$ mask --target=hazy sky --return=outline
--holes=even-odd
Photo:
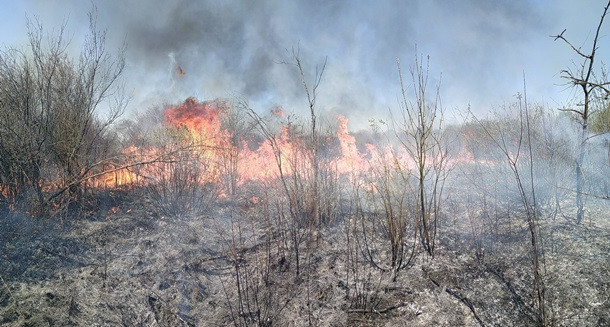
[[[588,52],[606,0],[493,0],[347,1],[320,0],[304,1],[238,1],[96,0],[99,25],[108,30],[108,48],[112,50],[127,42],[125,82],[132,95],[129,111],[134,112],[162,102],[178,103],[191,95],[203,100],[219,97],[243,96],[261,113],[278,104],[291,111],[306,113],[307,107],[295,67],[279,63],[290,59],[290,49],[298,46],[306,69],[310,72],[328,56],[328,61],[318,100],[319,109],[330,118],[339,113],[349,116],[351,128],[365,127],[367,119],[385,117],[389,108],[396,109],[399,86],[396,59],[400,59],[405,72],[413,65],[416,45],[420,54],[430,56],[430,91],[442,73],[441,93],[443,104],[450,118],[471,105],[474,111],[482,114],[513,99],[515,94],[522,91],[524,71],[527,77],[528,100],[543,102],[554,108],[564,106],[575,92],[561,85],[560,70],[581,61],[566,44],[548,37],[566,29],[565,36]],[[43,0],[17,1],[0,0],[0,46],[24,46],[26,34],[26,15],[39,17],[48,32],[67,20],[67,29],[74,48],[78,47],[87,28],[87,13],[91,8],[91,2],[78,0],[52,1]],[[610,62],[610,17],[602,28],[598,61]],[[185,75],[179,78],[175,66],[182,67]]]

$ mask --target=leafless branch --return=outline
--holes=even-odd
[[[410,303],[406,302],[402,302],[395,305],[390,306],[382,309],[350,309],[349,308],[348,313],[357,313],[368,314],[372,313],[381,315],[382,314],[388,313],[390,311],[406,306]]]
[[[459,293],[448,288],[444,290],[449,294],[457,299],[469,308],[473,315],[475,319],[476,319],[480,326],[484,327],[485,325],[478,315],[477,314],[473,305],[470,300],[469,300],[465,297],[461,296]]]
[[[556,35],[549,36],[555,38],[555,42],[558,39],[560,39],[564,41],[566,43],[578,54],[584,58],[589,59],[591,59],[591,55],[588,55],[584,53],[579,49],[581,48],[577,48],[563,36],[563,35],[566,30],[565,28],[560,34]]]
[[[167,159],[178,153],[194,146],[188,146],[162,154],[153,158],[145,160],[117,166],[113,168],[89,175],[88,173],[95,168],[108,163],[109,159],[105,159],[89,167],[82,173],[80,177],[74,180],[61,188],[47,199],[47,204],[62,194],[73,186],[79,185],[88,180],[111,173],[139,166],[149,165],[155,163],[167,163],[176,162],[176,159]]]
[[[577,110],[573,109],[565,108],[560,108],[559,111],[566,112],[571,112],[575,113],[579,115],[582,115],[582,111]]]

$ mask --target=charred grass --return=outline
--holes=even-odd
[[[433,258],[419,252],[414,262],[393,281],[388,274],[374,268],[357,252],[349,254],[347,217],[319,229],[315,238],[309,238],[301,244],[301,274],[295,274],[295,258],[281,240],[282,231],[265,223],[264,203],[252,204],[246,194],[229,201],[215,202],[199,214],[164,216],[150,199],[134,191],[100,196],[98,211],[78,220],[56,222],[7,212],[0,221],[0,266],[3,280],[0,286],[0,326],[96,326],[111,325],[140,326],[223,326],[227,325],[292,326],[532,326],[531,277],[525,223],[515,218],[511,224],[499,224],[493,239],[484,232],[475,234],[460,209],[449,215],[440,230],[440,243]],[[609,219],[606,201],[590,205],[590,220],[581,226],[562,217],[542,221],[545,249],[547,292],[552,308],[554,324],[558,326],[604,326],[610,323]]]

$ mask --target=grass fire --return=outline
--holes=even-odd
[[[42,10],[43,17],[26,17],[25,36],[0,50],[0,326],[610,326],[610,85],[603,62],[610,50],[602,41],[608,30],[604,23],[610,3],[593,6],[584,24],[593,30],[582,41],[572,20],[567,29],[531,0],[518,4],[458,4],[380,2],[377,6],[246,3],[159,4],[154,10],[139,2],[122,5],[91,2],[86,22],[76,19],[77,30],[88,24],[87,35],[73,34],[69,20],[50,30],[40,22],[58,12],[47,5],[28,3],[25,8]],[[551,59],[537,60],[541,45],[521,51],[533,42],[520,27],[508,28],[507,18],[517,19],[535,34],[552,27],[541,42],[568,51],[573,57],[557,66]],[[548,90],[560,78],[570,101]],[[413,35],[423,39],[418,47],[406,48],[398,43]],[[523,56],[523,66],[533,63],[541,67],[512,71]],[[552,65],[556,75],[544,77],[544,65]],[[469,21],[453,18],[453,13],[469,13]],[[296,12],[316,18],[315,27],[308,18],[296,19]],[[478,57],[481,47],[498,58]],[[427,22],[441,17],[444,22],[433,28]],[[513,42],[509,51],[495,39]],[[374,12],[388,19],[367,19]],[[10,39],[0,31],[0,42]],[[498,70],[501,61],[509,68]]]

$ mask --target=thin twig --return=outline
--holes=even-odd
[[[11,299],[13,299],[13,295],[8,286],[8,285],[3,278],[1,274],[0,275],[0,279],[8,292]]]
[[[457,299],[468,307],[474,316],[475,320],[476,319],[480,326],[484,327],[485,325],[483,322],[476,313],[475,309],[471,302],[467,298],[462,296],[458,293],[446,287],[445,291]]]
[[[379,315],[384,314],[392,310],[403,307],[408,305],[410,303],[404,302],[402,302],[395,305],[390,306],[382,309],[376,310],[378,309],[350,309],[349,308],[348,313],[361,313],[368,314],[372,313],[379,314]]]
[[[569,191],[583,195],[588,196],[599,199],[608,200],[610,200],[610,196],[597,195],[585,192],[579,192],[576,190],[568,188],[558,186],[559,189],[561,189]]]

